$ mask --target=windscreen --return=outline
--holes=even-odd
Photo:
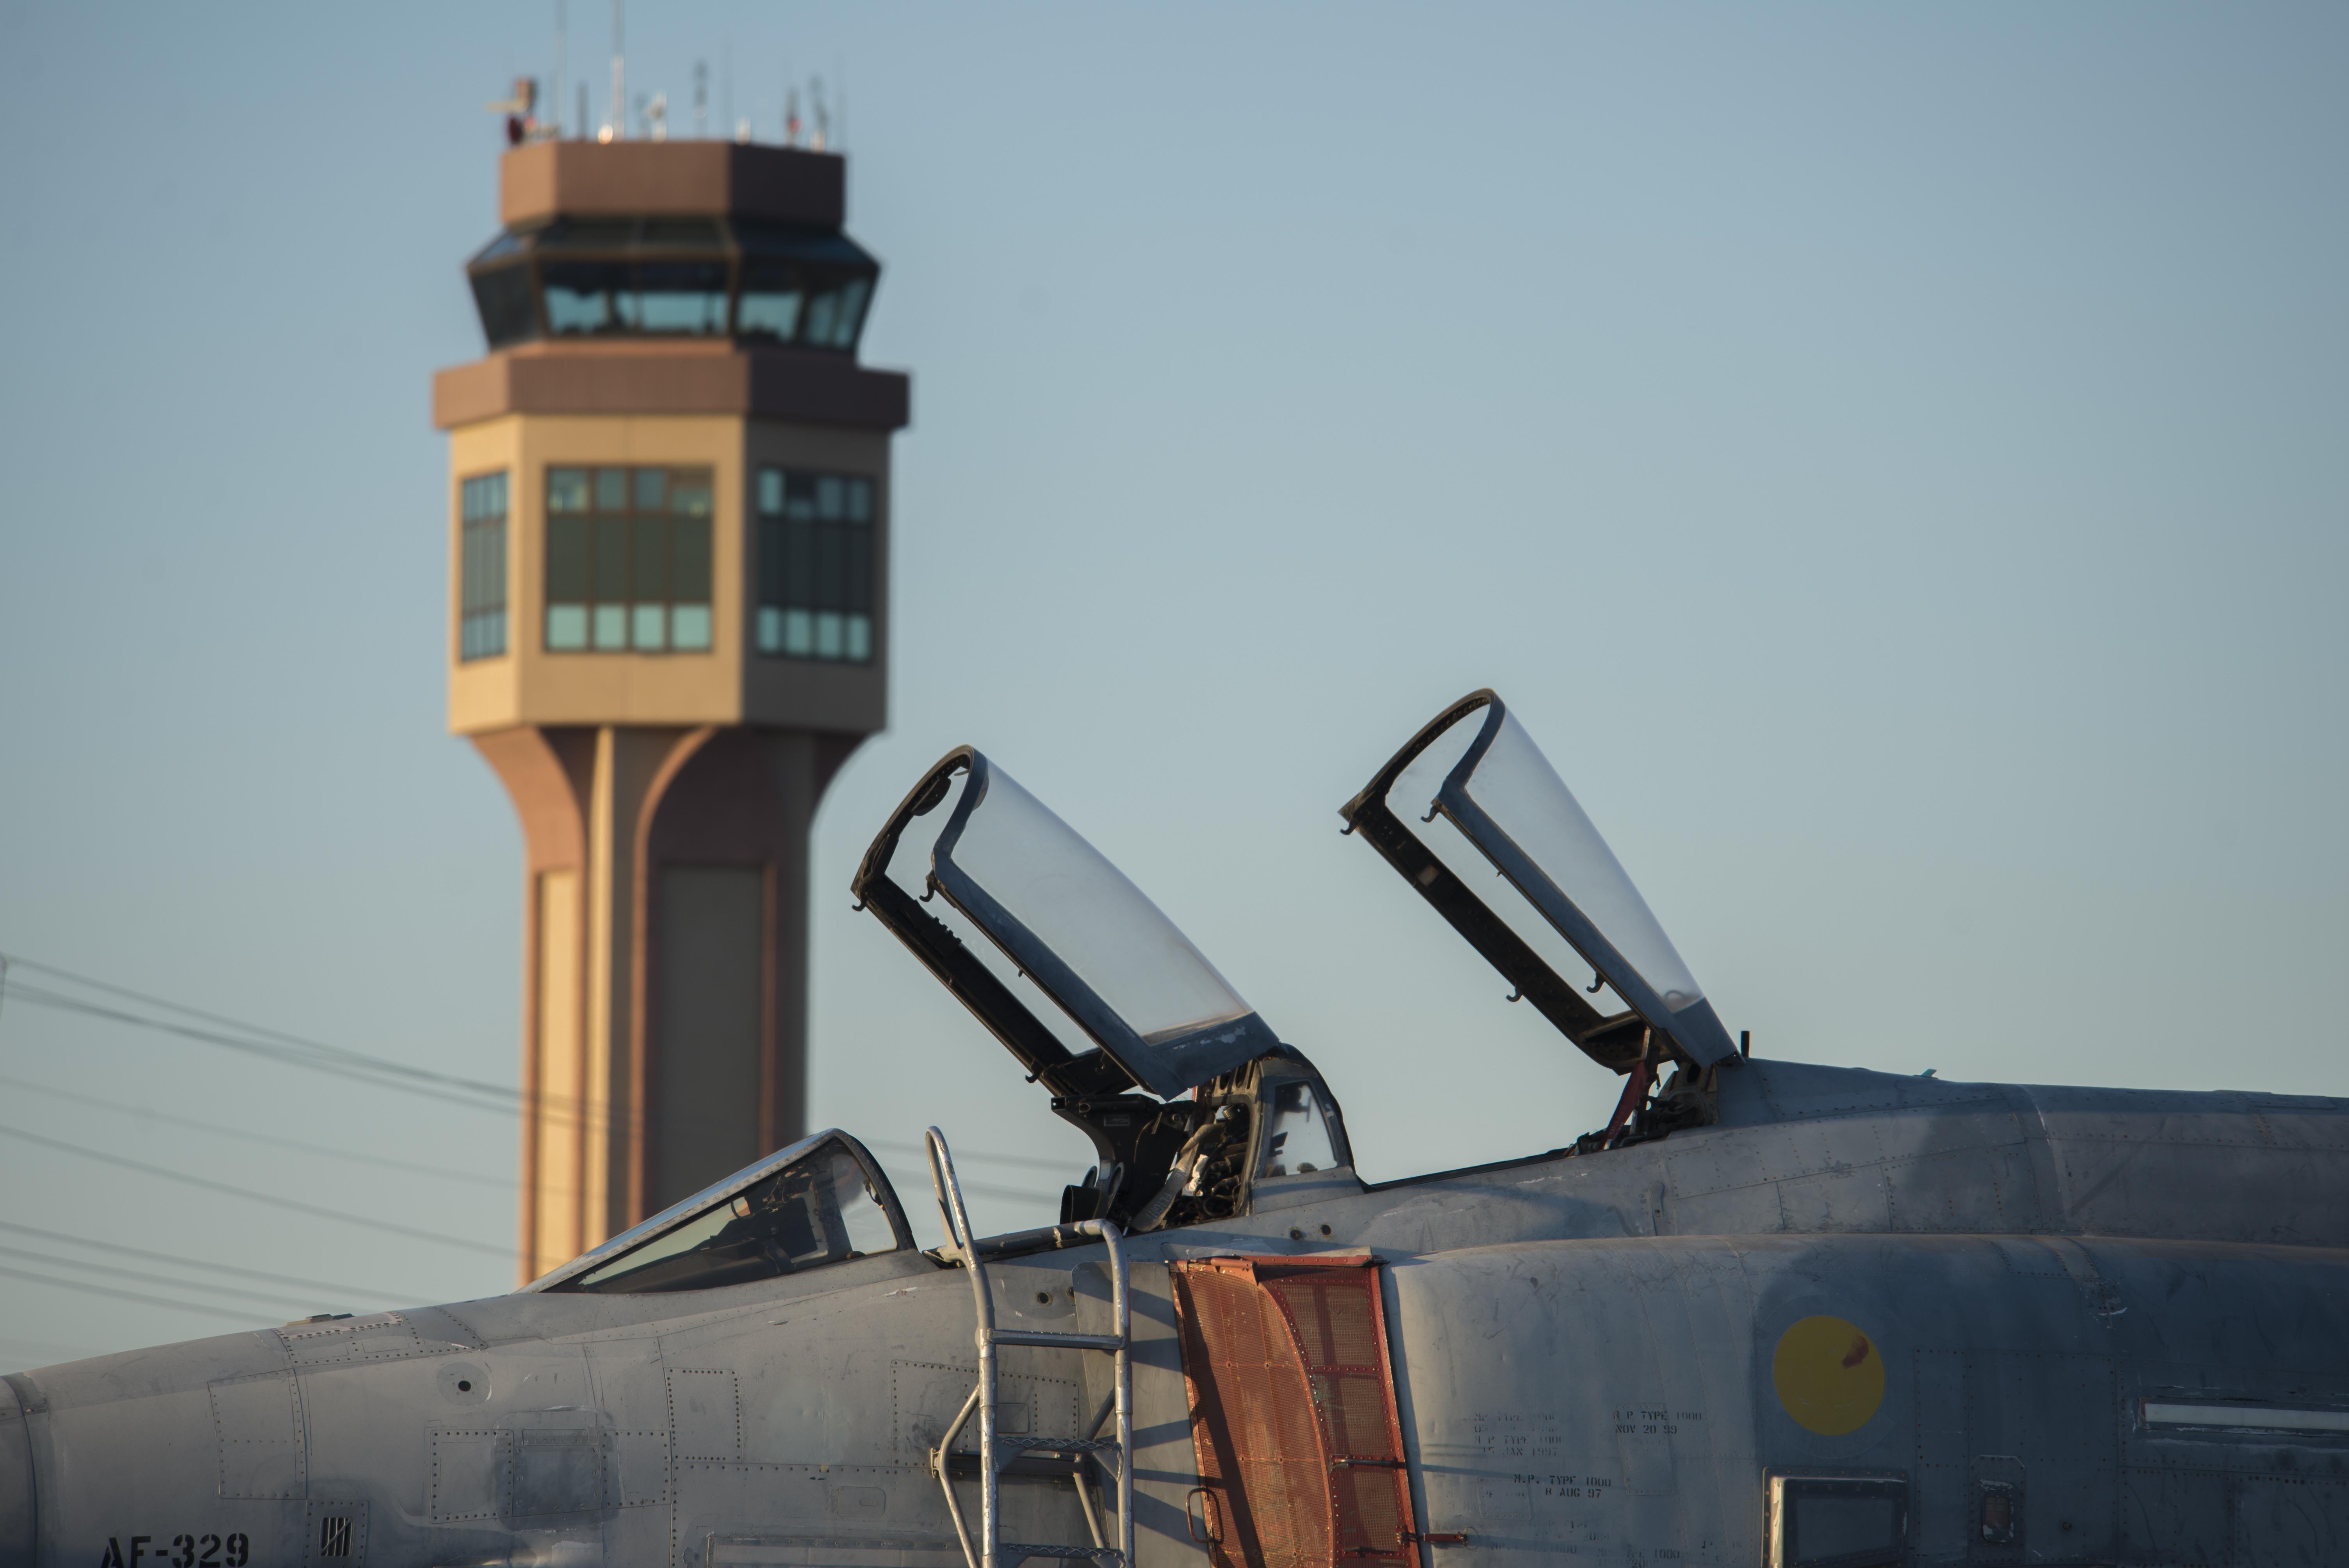
[[[839,1141],[827,1141],[800,1159],[585,1272],[546,1287],[554,1291],[604,1294],[646,1294],[703,1289],[761,1280],[896,1248],[899,1243],[887,1209],[858,1160]]]
[[[1461,784],[1466,794],[1567,900],[1604,936],[1670,1012],[1679,1013],[1702,1000],[1702,992],[1639,892],[1568,789],[1515,717],[1505,711],[1497,734]],[[1539,903],[1537,889],[1526,890]]]
[[[1173,923],[1107,859],[1000,769],[988,765],[983,793],[951,845],[941,844],[940,851],[1074,975],[1147,1045],[1174,1041],[1248,1016],[1251,1008]]]
[[[1340,1162],[1328,1114],[1312,1084],[1299,1080],[1271,1085],[1267,1118],[1263,1159],[1257,1174],[1262,1179],[1330,1171]]]

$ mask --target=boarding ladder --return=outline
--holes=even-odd
[[[1133,1553],[1130,1329],[1126,1264],[1119,1228],[1102,1219],[988,1240],[984,1249],[999,1253],[1011,1245],[1076,1246],[1099,1238],[1106,1246],[1111,1284],[1113,1332],[1104,1335],[998,1327],[980,1243],[974,1238],[947,1145],[938,1128],[931,1127],[926,1140],[930,1176],[949,1238],[940,1255],[965,1266],[971,1281],[977,1310],[978,1384],[930,1454],[969,1568],[1017,1568],[1030,1557],[1089,1561],[1107,1568],[1132,1568]],[[1113,1389],[1082,1436],[1057,1437],[1003,1434],[998,1427],[999,1347],[1004,1345],[1064,1348],[1106,1353],[1113,1358]],[[1000,1541],[999,1482],[1005,1467],[1022,1458],[1067,1460],[1093,1543],[1090,1546]],[[976,1410],[979,1424],[980,1539],[975,1546],[956,1488],[949,1451]],[[1085,1468],[1087,1457],[1100,1465],[1115,1485],[1115,1545],[1106,1541]],[[1115,1437],[1096,1435],[1113,1412]]]

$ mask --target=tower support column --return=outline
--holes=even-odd
[[[646,1100],[643,1017],[637,1003],[647,977],[644,844],[647,824],[678,759],[709,731],[605,725],[596,728],[595,763],[587,805],[587,845],[585,1072],[589,1087],[584,1119],[594,1152],[587,1161],[581,1202],[590,1247],[646,1214],[639,1179]]]
[[[734,727],[525,727],[474,738],[517,802],[525,835],[524,1099],[519,1240],[525,1282],[804,1132],[810,824],[824,787],[859,738]]]

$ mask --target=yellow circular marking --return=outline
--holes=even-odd
[[[1781,1336],[1775,1353],[1772,1370],[1775,1387],[1783,1407],[1800,1426],[1820,1435],[1839,1436],[1857,1430],[1872,1418],[1882,1402],[1886,1377],[1881,1355],[1868,1336],[1851,1322],[1831,1315],[1814,1315],[1796,1322]]]

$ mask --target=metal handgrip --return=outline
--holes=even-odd
[[[1212,1544],[1221,1542],[1220,1518],[1215,1506],[1214,1491],[1205,1485],[1192,1488],[1185,1499],[1186,1527],[1191,1539],[1196,1542]],[[1195,1513],[1191,1505],[1195,1501],[1201,1505]]]
[[[972,1233],[948,1150],[941,1130],[934,1125],[926,1130],[926,1150],[934,1192],[947,1230],[948,1243],[968,1253],[972,1249]]]

